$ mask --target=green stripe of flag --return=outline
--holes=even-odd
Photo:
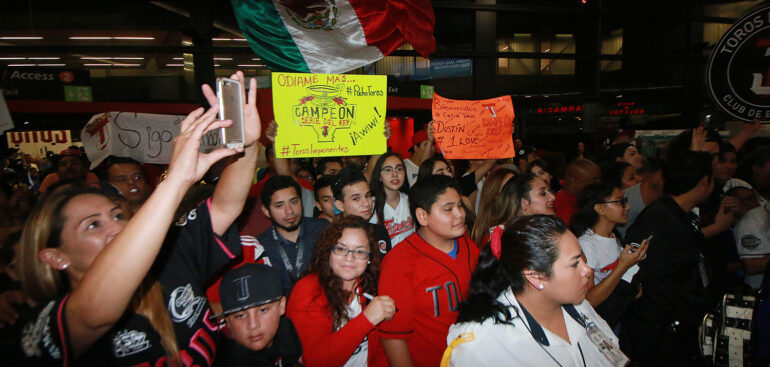
[[[271,0],[231,0],[236,19],[243,34],[248,41],[252,49],[272,71],[310,72],[308,67],[292,36],[287,30],[280,15]]]

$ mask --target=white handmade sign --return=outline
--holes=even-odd
[[[86,125],[81,132],[81,139],[84,145],[92,169],[110,155],[133,158],[142,163],[168,164],[172,154],[174,137],[178,135],[180,130],[180,125],[185,116],[181,115],[170,115],[124,112],[109,112],[93,116]],[[221,146],[219,131],[215,129],[204,136],[201,143],[200,151],[209,151]]]

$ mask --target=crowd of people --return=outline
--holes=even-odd
[[[704,127],[687,130],[670,142],[662,157],[643,157],[628,130],[611,137],[608,145],[590,148],[582,141],[566,165],[564,155],[518,143],[513,160],[447,160],[436,146],[431,122],[415,132],[408,158],[393,152],[372,156],[277,159],[271,146],[266,147],[267,167],[257,167],[260,136],[273,142],[280,132],[277,123],[261,121],[256,109],[256,82],[251,79],[244,109],[245,147],[199,153],[201,135],[231,123],[217,120],[217,98],[209,86],[202,86],[211,108],[192,111],[182,122],[169,165],[161,170],[125,157],[110,157],[91,173],[82,151],[75,146],[39,161],[11,148],[6,153],[0,193],[0,346],[4,360],[13,365],[386,366],[538,366],[701,365],[697,327],[725,292],[752,292],[764,287],[770,252],[770,147],[753,137],[760,125],[756,120],[728,139]],[[245,81],[241,72],[231,77]]]

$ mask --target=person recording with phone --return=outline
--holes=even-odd
[[[571,222],[571,230],[578,238],[586,262],[593,270],[590,280],[590,286],[586,298],[596,310],[611,326],[615,327],[630,301],[639,296],[641,291],[638,282],[633,282],[633,277],[639,270],[638,263],[644,260],[651,236],[640,243],[627,243],[615,229],[617,225],[626,224],[630,207],[627,199],[619,188],[606,183],[597,183],[586,186],[578,197],[578,210],[573,216]]]

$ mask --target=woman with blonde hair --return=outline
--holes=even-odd
[[[206,111],[200,108],[189,114],[181,123],[180,133],[176,136],[167,176],[129,222],[118,205],[97,190],[80,187],[64,187],[52,193],[32,213],[23,231],[20,249],[20,275],[23,289],[34,307],[21,318],[20,355],[27,364],[93,365],[184,364],[211,365],[215,351],[216,326],[205,320],[209,311],[204,295],[204,283],[240,250],[237,231],[231,225],[242,209],[249,190],[256,162],[260,123],[256,108],[256,82],[252,80],[247,102],[244,106],[245,142],[243,149],[221,149],[205,154],[199,152],[201,138],[206,132],[227,126],[230,122],[217,120],[217,99],[210,87],[204,85],[203,92],[213,107]],[[213,196],[172,224],[175,211],[189,188],[216,162],[231,155]],[[243,80],[242,72],[231,77]]]

